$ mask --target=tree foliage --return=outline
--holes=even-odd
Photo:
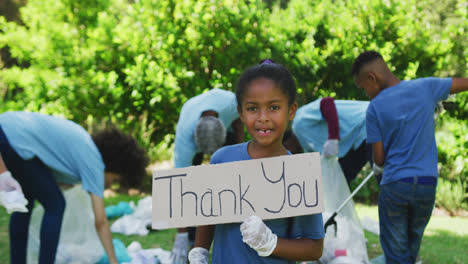
[[[150,134],[152,141],[157,142],[169,133],[173,133],[181,106],[188,98],[214,87],[231,89],[241,70],[259,60],[264,53],[261,22],[264,12],[254,3],[246,3],[242,1],[156,1],[144,0],[135,2],[98,0],[78,1],[67,0],[57,1],[30,0],[21,10],[22,25],[7,21],[0,17],[0,47],[8,46],[12,56],[18,60],[19,65],[0,71],[2,102],[1,111],[22,109],[62,115],[83,124],[91,115],[94,120],[113,120],[127,129],[138,129],[143,118],[147,114],[154,130]]]

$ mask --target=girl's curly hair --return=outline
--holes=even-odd
[[[114,127],[97,132],[91,136],[93,140],[100,152],[105,166],[105,171],[115,173],[120,175],[122,180],[122,184],[127,187],[136,187],[140,185],[143,178],[146,174],[146,168],[149,162],[149,159],[145,150],[139,146],[136,140],[132,136],[124,134],[122,131]]]

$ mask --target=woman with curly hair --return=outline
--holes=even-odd
[[[103,196],[104,188],[117,178],[127,185],[135,185],[139,183],[144,175],[148,160],[146,153],[137,143],[135,139],[114,128],[102,131],[91,137],[83,128],[74,122],[53,116],[30,112],[5,112],[0,115],[0,177],[12,177],[20,184],[28,203],[27,208],[29,212],[14,212],[10,219],[10,247],[11,263],[26,263],[26,252],[28,236],[28,229],[32,210],[36,200],[45,208],[40,233],[39,263],[54,263],[57,249],[65,206],[65,200],[58,184],[81,184],[83,189],[90,194],[95,221],[96,231],[111,264],[117,262],[112,242],[112,236],[106,216]]]

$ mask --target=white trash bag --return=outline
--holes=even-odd
[[[90,263],[94,263],[98,262],[105,252],[99,239],[95,228],[94,217],[90,196],[87,192],[82,189],[80,184],[63,192],[66,202],[65,212],[63,218],[59,242],[56,255],[56,264]],[[44,211],[42,206],[39,203],[33,210],[29,230],[27,254],[27,263],[38,263],[39,249],[39,238],[40,228]]]
[[[367,252],[366,241],[364,234],[355,210],[353,201],[351,200],[340,211],[335,218],[337,225],[337,232],[335,235],[335,230],[333,225],[329,226],[326,231],[324,242],[324,250],[319,263],[357,263],[369,263]],[[336,158],[321,158],[322,177],[323,197],[325,209],[323,216],[324,224],[329,218],[351,194],[347,182],[340,166]]]
[[[148,196],[139,200],[137,205],[132,214],[123,216],[118,219],[112,224],[110,229],[114,233],[119,233],[127,235],[138,235],[143,236],[148,235],[149,231],[147,227],[151,226],[152,220],[152,197]]]

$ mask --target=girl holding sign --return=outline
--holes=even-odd
[[[301,260],[317,260],[322,256],[324,232],[322,214],[315,214],[287,218],[262,221],[258,216],[249,216],[242,224],[234,223],[197,227],[194,249],[189,252],[190,263],[202,264],[208,263],[210,246],[214,238],[212,263],[294,263]],[[225,147],[214,153],[211,159],[211,164],[272,157],[290,154],[281,143],[289,121],[293,119],[297,110],[295,82],[290,72],[282,65],[267,60],[248,69],[243,73],[238,81],[236,95],[238,113],[252,139],[248,142]]]

